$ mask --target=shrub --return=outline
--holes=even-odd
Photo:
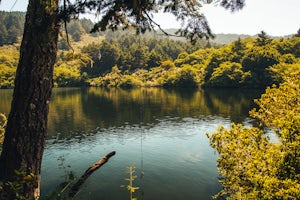
[[[238,63],[232,62],[224,62],[219,65],[219,67],[215,68],[210,78],[207,83],[207,85],[214,87],[239,87],[243,81],[244,75],[244,73],[242,69],[242,65]]]
[[[229,199],[300,199],[300,131],[300,77],[299,71],[283,77],[285,82],[278,87],[267,88],[266,92],[256,102],[260,109],[253,109],[249,114],[259,120],[261,124],[271,129],[278,135],[278,142],[272,142],[264,133],[265,128],[249,128],[238,125],[232,124],[231,129],[227,129],[220,127],[216,133],[209,135],[211,146],[217,150],[219,154],[218,163],[218,168],[222,177],[220,181],[224,189],[215,197],[225,196]]]
[[[168,77],[162,84],[163,87],[197,87],[199,82],[197,75],[197,71],[192,67],[189,65],[185,65],[181,68],[179,68],[174,72],[168,76]]]
[[[74,71],[70,69],[63,67],[56,67],[54,70],[54,80],[55,86],[59,87],[63,87],[78,86],[80,85],[82,80],[81,79],[80,72],[78,71]]]
[[[123,88],[129,88],[140,87],[144,84],[143,83],[141,80],[134,76],[130,75],[124,75],[121,80],[119,84],[118,83],[118,87]]]
[[[0,64],[0,88],[12,88],[14,87],[14,83],[16,68],[12,67],[9,67],[3,64]]]
[[[1,113],[0,114],[0,144],[4,143],[3,142],[5,130],[6,124],[7,123],[7,119],[5,115]]]

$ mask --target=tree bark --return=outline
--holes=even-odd
[[[11,109],[8,119],[2,153],[0,159],[0,180],[4,182],[11,181],[11,182],[20,180],[14,171],[18,171],[27,174],[33,173],[35,176],[33,183],[27,184],[23,184],[22,189],[18,193],[29,199],[35,199],[39,197],[41,164],[47,130],[48,105],[53,85],[53,67],[56,60],[58,34],[59,32],[58,5],[58,0],[29,0],[28,10],[27,11],[23,36],[20,52],[20,57],[15,80],[15,84]],[[14,198],[14,194],[10,193],[9,199]]]

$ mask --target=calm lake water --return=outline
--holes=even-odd
[[[102,200],[116,200],[129,199],[129,191],[119,186],[128,184],[124,179],[130,176],[126,172],[126,166],[136,165],[134,186],[141,187],[133,194],[140,199],[150,200],[159,199],[168,200],[185,199],[194,200],[209,199],[221,189],[218,179],[216,164],[217,156],[209,145],[206,133],[215,131],[220,124],[229,127],[231,122],[239,122],[245,124],[252,124],[247,112],[254,106],[253,99],[260,97],[260,91],[244,90],[167,90],[155,88],[147,88],[128,90],[114,89],[108,90],[97,88],[64,88],[60,89],[54,89],[50,105],[48,136],[42,167],[42,181],[41,185],[42,199],[44,199],[57,189],[62,182],[67,181],[70,173],[79,178],[89,166],[111,151],[116,151],[116,155],[111,158],[106,164],[92,175],[83,186],[75,199]],[[8,114],[12,97],[12,90],[0,90],[0,112]]]

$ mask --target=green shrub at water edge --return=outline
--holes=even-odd
[[[162,86],[165,87],[188,87],[192,88],[197,87],[200,81],[197,75],[197,70],[189,65],[185,65],[181,68],[179,68],[172,73],[168,74],[168,75],[167,79],[163,82]]]
[[[255,109],[250,112],[251,116],[259,120],[261,124],[273,130],[278,137],[278,142],[272,142],[265,133],[263,128],[248,128],[241,125],[232,124],[231,129],[220,127],[216,133],[208,135],[211,146],[217,150],[219,154],[217,165],[221,176],[220,182],[224,189],[214,197],[226,197],[229,199],[300,199],[300,99],[300,70],[282,78],[285,81],[277,87],[268,88],[259,100],[255,100],[260,109]]]
[[[141,80],[134,76],[126,75],[125,74],[118,85],[118,87],[123,88],[130,88],[139,87],[143,86],[143,84]]]

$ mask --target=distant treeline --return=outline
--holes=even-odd
[[[10,12],[0,11],[0,46],[5,45],[17,43],[21,35],[22,37],[23,32],[25,16],[25,13],[23,12]]]
[[[0,46],[18,43],[20,38],[22,37],[24,26],[26,12],[12,12],[0,11]],[[85,19],[81,19],[79,20],[71,20],[67,25],[68,34],[70,34],[71,38],[75,41],[80,41],[81,39],[81,35],[89,33],[93,26],[93,24],[91,20]],[[63,29],[62,27],[62,33],[64,30]]]

